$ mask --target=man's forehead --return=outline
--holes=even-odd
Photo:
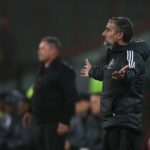
[[[48,43],[44,41],[41,41],[39,44],[39,46],[43,46],[48,45]]]
[[[39,46],[43,46],[54,47],[54,44],[50,43],[49,43],[46,41],[41,41],[39,44]]]
[[[106,28],[115,28],[116,26],[115,22],[111,20],[110,19],[107,23]]]

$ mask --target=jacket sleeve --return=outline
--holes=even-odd
[[[140,53],[132,51],[127,51],[127,59],[128,67],[129,67],[125,74],[124,78],[122,79],[126,82],[131,82],[135,80],[139,75],[143,73],[144,75],[145,70],[144,61],[141,55],[140,54]]]
[[[74,113],[74,111],[75,103],[78,98],[78,93],[76,88],[75,73],[73,69],[69,68],[63,68],[61,71],[61,75],[58,82],[59,82],[60,87],[63,95],[64,100],[63,107],[64,105],[62,117],[61,120],[61,122],[65,124],[69,124],[69,122]]]
[[[100,67],[96,66],[92,67],[90,71],[89,72],[89,77],[91,77],[95,79],[96,80],[102,81],[103,79],[104,70],[105,66],[104,65],[98,66]]]

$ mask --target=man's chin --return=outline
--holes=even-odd
[[[39,58],[37,59],[41,62],[45,62],[45,60],[41,58]]]
[[[108,48],[112,48],[113,46],[114,45],[108,42],[104,41],[104,46]]]

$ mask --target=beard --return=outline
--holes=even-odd
[[[112,48],[114,44],[109,42],[106,40],[104,42],[104,46],[108,48],[112,49]]]

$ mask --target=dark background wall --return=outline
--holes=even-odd
[[[133,21],[135,28],[135,38],[141,38],[146,40],[150,45],[150,1],[148,0],[54,0],[0,0],[0,90],[2,91],[14,88],[25,90],[34,82],[37,62],[36,59],[36,51],[41,37],[48,35],[52,35],[56,36],[61,40],[63,48],[62,49],[62,56],[69,61],[75,68],[77,76],[78,89],[88,89],[88,80],[82,79],[79,75],[80,68],[83,64],[86,57],[90,57],[93,63],[100,62],[103,57],[104,51],[99,49],[103,49],[100,35],[103,30],[108,19],[112,16],[124,16],[128,17]],[[144,94],[146,95],[144,107],[145,115],[148,121],[150,111],[149,113],[150,101],[149,97],[150,89],[150,74],[149,61],[146,66],[147,70]]]

